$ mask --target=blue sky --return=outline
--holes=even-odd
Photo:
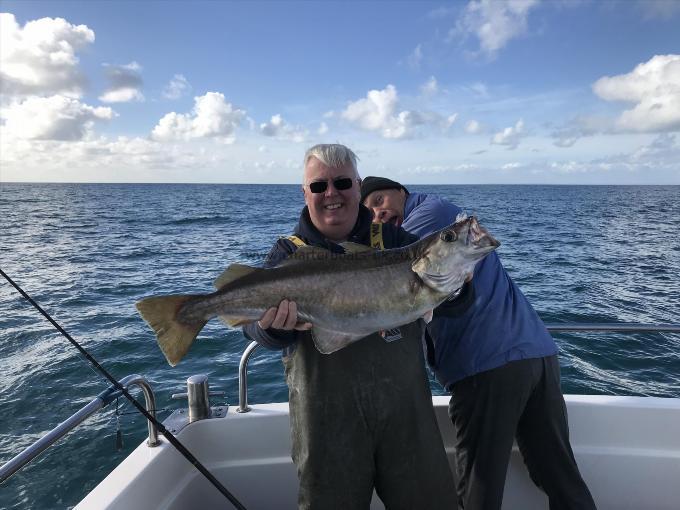
[[[110,1],[78,2],[0,1],[0,181],[135,182],[238,182],[299,183],[302,157],[307,147],[322,142],[343,142],[359,153],[361,174],[386,174],[407,183],[615,183],[680,184],[680,1],[478,0],[455,2],[220,2]]]

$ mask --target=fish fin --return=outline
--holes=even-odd
[[[186,295],[171,295],[146,298],[136,303],[136,307],[143,318],[156,333],[159,346],[170,366],[175,366],[185,356],[193,342],[207,321],[201,321],[190,324],[181,323],[176,318],[178,310],[187,301],[196,296]]]
[[[310,246],[305,245],[299,248],[293,253],[277,265],[277,267],[292,265],[312,260],[327,259],[331,253],[329,250],[323,248]]]
[[[314,325],[311,330],[313,339],[317,350],[323,354],[329,354],[341,349],[354,342],[366,336],[362,334],[359,335],[319,328],[318,326]]]
[[[411,265],[411,270],[419,276],[422,280],[427,273],[428,265],[427,257],[419,257],[414,260]]]
[[[339,244],[342,246],[346,253],[350,254],[355,253],[359,253],[367,251],[374,251],[374,248],[369,246],[351,242],[345,242]]]
[[[254,319],[250,318],[228,317],[230,316],[220,315],[219,318],[223,323],[233,328],[242,326],[249,323],[254,322]]]
[[[239,264],[231,264],[214,282],[214,286],[219,290],[228,284],[259,269],[250,266]]]

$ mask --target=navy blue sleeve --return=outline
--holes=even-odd
[[[257,342],[265,348],[273,350],[280,350],[290,346],[298,340],[299,331],[289,331],[270,328],[265,330],[259,327],[257,321],[246,325],[242,329],[244,334],[249,340]],[[283,238],[278,240],[274,246],[270,251],[263,265],[264,269],[274,267],[296,250],[294,243]]]
[[[407,217],[402,225],[403,228],[421,238],[427,235],[450,225],[454,222],[457,216],[462,210],[454,204],[440,198],[428,197],[428,199],[419,204]]]

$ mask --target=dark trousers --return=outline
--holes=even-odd
[[[467,510],[500,509],[512,446],[515,437],[533,482],[548,495],[550,510],[567,509],[595,509],[595,503],[579,471],[569,441],[566,407],[560,387],[559,363],[556,355],[543,358],[531,359],[511,362],[501,367],[477,374],[460,381],[453,386],[449,411],[456,433],[459,508]]]
[[[293,460],[297,467],[299,479],[299,508],[307,510],[368,510],[374,489],[388,510],[450,510],[456,507],[455,487],[434,413],[421,345],[422,326],[417,323],[401,327],[404,338],[388,343],[376,333],[332,354],[320,354],[309,337],[299,341],[294,353],[284,360],[289,391]]]

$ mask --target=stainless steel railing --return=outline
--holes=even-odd
[[[248,362],[254,351],[259,345],[256,341],[252,341],[247,347],[244,352],[239,363],[239,405],[236,412],[245,413],[250,411],[250,407],[248,406],[247,383],[247,374]]]
[[[43,452],[90,416],[106,406],[120,396],[121,392],[112,387],[101,393],[85,406],[66,420],[58,425],[44,436],[0,467],[0,483],[3,482]],[[132,386],[139,386],[143,391],[147,411],[155,418],[156,407],[154,394],[150,385],[144,377],[135,374],[127,376],[118,382],[126,389]],[[147,443],[151,448],[160,444],[156,427],[152,422],[148,421],[149,438]]]
[[[651,324],[629,323],[545,323],[547,329],[552,332],[583,332],[587,331],[594,332],[665,332],[680,333],[680,324]]]
[[[680,324],[651,324],[629,323],[546,323],[547,329],[552,332],[663,332],[680,333]],[[241,358],[239,366],[239,405],[236,412],[243,413],[249,412],[252,409],[248,406],[247,383],[247,375],[248,363],[254,351],[260,345],[253,340],[247,347]]]

